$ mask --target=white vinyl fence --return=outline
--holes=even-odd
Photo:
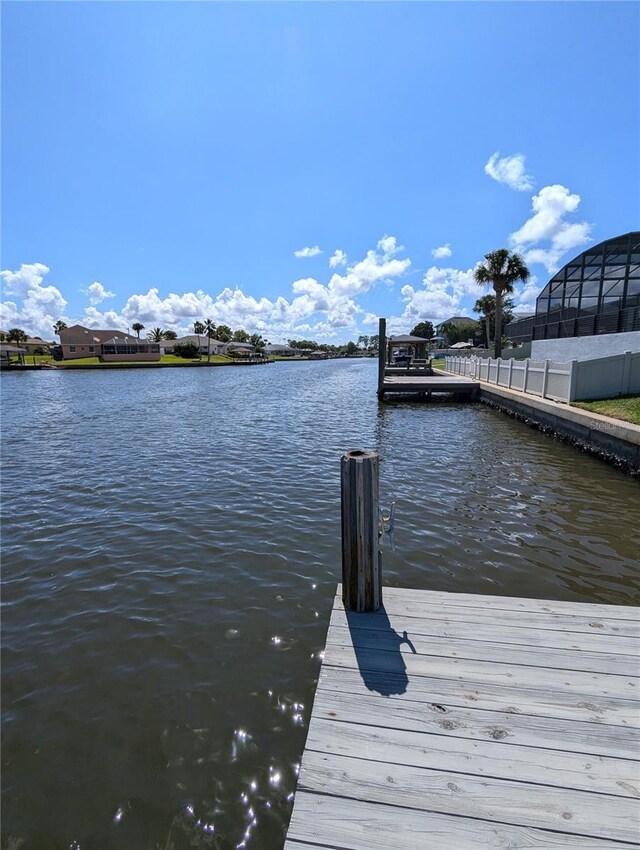
[[[541,397],[563,402],[615,397],[621,395],[640,393],[640,352],[626,353],[592,360],[571,361],[563,364],[547,360],[543,361],[505,359],[483,359],[476,357],[445,357],[445,369],[450,372]]]

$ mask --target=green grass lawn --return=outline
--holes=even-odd
[[[142,365],[150,367],[166,364],[174,364],[184,366],[193,365],[197,363],[207,364],[207,358],[204,354],[201,360],[197,358],[189,359],[170,354],[166,354],[161,357],[160,361],[142,361],[103,363],[96,357],[79,358],[65,361],[55,361],[50,355],[35,356],[36,365],[48,362],[56,367],[65,368],[69,366],[98,366],[103,365],[108,366],[129,367]],[[210,365],[228,363],[232,362],[232,358],[222,355],[211,354]],[[26,365],[33,365],[33,356],[26,356],[25,361]]]
[[[56,361],[51,358],[50,361],[51,365],[58,367],[64,367],[68,365],[88,366],[91,365],[100,365],[100,361],[98,357],[87,357],[85,358],[81,358],[65,361]]]
[[[631,395],[616,398],[583,402],[573,402],[572,406],[584,409],[590,412],[595,413],[630,422],[640,426],[640,395]]]
[[[445,359],[443,358],[435,358],[433,359],[432,360],[432,368],[443,369],[445,368]]]
[[[53,362],[53,358],[50,354],[44,355],[34,355],[26,354],[25,357],[25,365],[38,365],[44,362]],[[17,362],[12,357],[12,363]]]
[[[202,355],[202,359],[196,358],[183,358],[176,355],[166,354],[161,357],[161,363],[175,363],[180,365],[197,363],[198,362],[207,363],[207,355]],[[228,357],[225,355],[217,355],[211,354],[210,363],[227,363],[232,362],[232,358]]]

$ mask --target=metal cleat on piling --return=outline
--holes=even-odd
[[[395,551],[394,537],[395,515],[395,507],[396,503],[392,502],[390,509],[380,506],[379,511],[379,538],[383,544],[385,537],[390,546],[391,550]]]

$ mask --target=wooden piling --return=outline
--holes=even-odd
[[[386,318],[380,318],[379,323],[378,348],[379,352],[378,357],[378,380],[377,395],[381,401],[384,397],[384,384],[387,348],[386,343]]]
[[[342,594],[345,609],[361,612],[378,610],[382,604],[381,565],[379,547],[379,458],[377,453],[360,450],[346,452],[341,459],[342,546]]]

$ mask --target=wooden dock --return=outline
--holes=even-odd
[[[377,395],[382,402],[388,394],[429,398],[434,394],[452,394],[457,399],[469,399],[474,398],[480,386],[479,382],[467,377],[454,375],[432,368],[428,359],[422,359],[428,340],[410,336],[398,337],[387,340],[386,333],[386,318],[379,318],[379,341]],[[405,365],[394,364],[392,356],[393,345],[407,345],[411,348],[412,354]],[[419,353],[420,359],[414,357]]]
[[[452,394],[459,398],[470,398],[475,396],[480,383],[466,377],[448,375],[434,370],[434,375],[404,374],[385,374],[380,396],[383,397],[390,393],[408,395],[420,394],[429,397],[435,393],[445,393]]]
[[[384,588],[384,609],[368,614],[344,613],[339,587],[333,610],[285,850],[464,850],[468,848],[627,848],[640,846],[640,608]]]

